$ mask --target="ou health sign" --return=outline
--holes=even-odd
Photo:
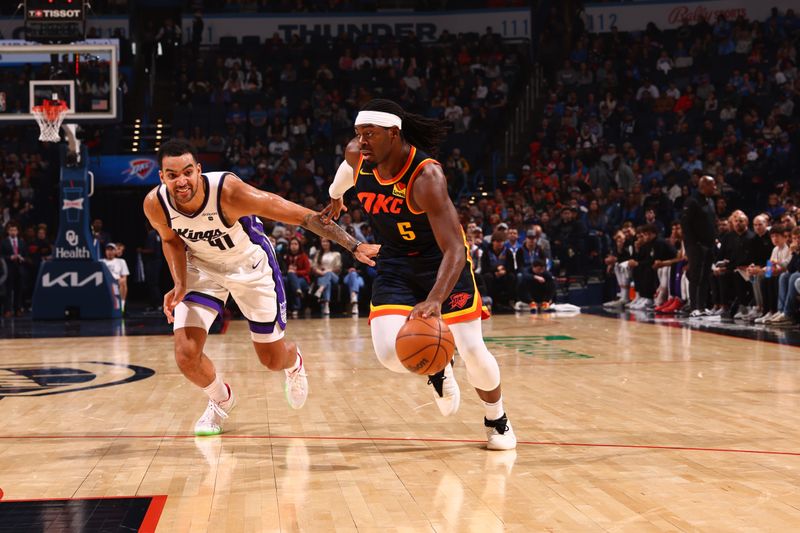
[[[677,28],[686,21],[690,24],[696,24],[702,17],[712,24],[720,14],[731,22],[740,16],[752,21],[757,20],[762,21],[770,16],[771,9],[775,7],[784,12],[789,8],[798,9],[798,0],[771,0],[764,2],[749,0],[706,0],[702,1],[645,1],[630,3],[606,3],[585,6],[586,25],[589,31],[596,33],[610,32],[613,26],[623,32],[644,30],[650,21],[663,30]]]
[[[115,155],[111,156],[102,156],[94,158],[90,161],[89,169],[94,173],[95,184],[101,186],[154,186],[160,182],[158,174],[158,163],[156,158],[147,156]]]

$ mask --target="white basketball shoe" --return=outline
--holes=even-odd
[[[236,403],[236,398],[230,386],[226,384],[230,395],[228,400],[219,403],[209,399],[207,406],[203,414],[197,421],[194,428],[194,432],[196,436],[208,436],[222,434],[224,420],[228,418]]]
[[[287,401],[292,409],[300,409],[304,404],[308,395],[308,382],[303,359],[298,347],[297,354],[300,359],[300,364],[294,371],[285,370],[286,379],[285,380],[284,390]]]
[[[433,385],[433,397],[440,411],[443,416],[450,416],[454,414],[458,411],[460,404],[460,390],[454,375],[452,363],[453,359],[443,370],[433,375],[429,376],[428,384]]]
[[[507,417],[504,413],[501,418],[491,421],[484,418],[484,425],[486,429],[487,439],[487,450],[510,450],[516,448],[517,441],[512,426],[508,421]]]

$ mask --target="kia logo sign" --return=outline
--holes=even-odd
[[[49,272],[42,275],[42,287],[47,288],[55,286],[66,288],[73,288],[82,287],[91,284],[95,286],[100,286],[103,282],[103,272],[95,272],[80,280],[78,272],[66,272],[52,279]]]
[[[144,181],[149,177],[151,173],[156,167],[155,161],[151,159],[135,159],[129,162],[129,168],[122,172],[123,175],[128,176],[124,181],[125,182],[129,181],[134,178]]]

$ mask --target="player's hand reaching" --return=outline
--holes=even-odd
[[[181,286],[175,286],[174,288],[165,294],[163,301],[163,311],[169,324],[174,322],[173,312],[176,306],[182,301],[186,294],[185,288]]]
[[[425,301],[418,303],[412,310],[409,316],[409,319],[435,317],[441,317],[441,302],[430,300],[425,300]]]
[[[327,224],[331,223],[333,221],[338,219],[342,211],[347,212],[348,210],[346,206],[344,207],[343,198],[333,199],[331,197],[329,205],[322,210],[320,214],[323,222]]]
[[[360,243],[358,246],[353,255],[357,260],[370,266],[375,266],[376,264],[371,258],[377,256],[382,246],[374,244]]]

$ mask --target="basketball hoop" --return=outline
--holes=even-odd
[[[60,127],[68,109],[66,102],[62,100],[53,100],[45,99],[41,105],[32,107],[32,112],[40,128],[40,132],[39,140],[46,142],[60,142]]]

